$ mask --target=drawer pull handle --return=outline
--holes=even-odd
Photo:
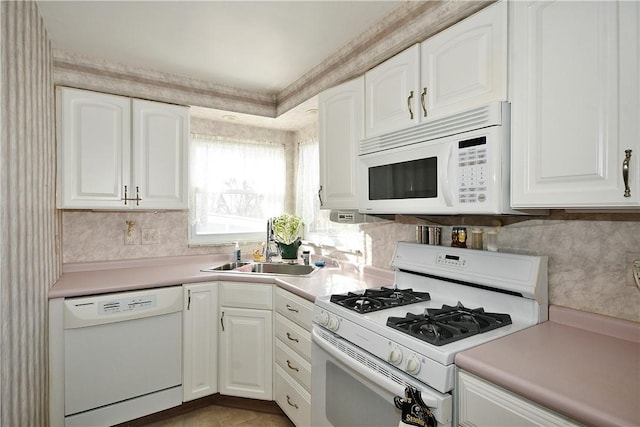
[[[288,339],[297,343],[299,342],[299,339],[292,337],[290,333],[288,332],[287,331],[286,335]]]
[[[413,120],[414,116],[414,114],[412,108],[412,102],[414,94],[414,92],[410,90],[410,94],[407,99],[407,104],[409,115],[410,120]]]
[[[289,304],[286,304],[286,308],[290,311],[297,313],[299,312],[299,310],[291,307]]]
[[[298,405],[294,403],[292,403],[289,395],[286,395],[287,401],[288,404],[296,409],[298,409]]]
[[[297,372],[299,372],[299,368],[292,366],[290,361],[288,360],[286,360],[288,368]]]

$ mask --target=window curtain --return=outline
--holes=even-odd
[[[305,225],[305,232],[314,232],[316,216],[320,211],[319,200],[317,196],[319,188],[319,144],[317,139],[313,139],[304,142],[300,142],[298,146],[298,164],[296,180],[296,199],[297,203],[296,210],[297,215],[303,218]]]
[[[191,143],[190,217],[192,229],[191,235],[209,235],[213,240],[221,242],[240,237],[237,233],[263,232],[266,219],[282,212],[284,208],[285,186],[285,161],[284,146],[280,144],[192,134]]]

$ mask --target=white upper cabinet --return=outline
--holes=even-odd
[[[187,108],[180,106],[140,100],[133,100],[133,145],[134,149],[133,160],[134,186],[139,188],[139,196],[143,201],[139,203],[147,209],[174,209],[187,208],[188,185],[186,172],[188,141],[189,117]]]
[[[57,201],[58,208],[83,209],[187,209],[187,150],[189,119],[189,109],[184,107],[68,88],[59,88],[57,100],[58,166]]]
[[[506,1],[501,1],[486,8],[455,25],[430,38],[421,44],[421,79],[420,108],[421,120],[439,117],[473,107],[487,104],[491,102],[507,100],[507,38],[508,6]]]
[[[507,99],[507,36],[508,6],[506,1],[500,1],[488,7],[419,44],[413,46],[365,73],[365,110],[366,138],[372,137],[408,127],[440,117],[494,101],[503,101]]]
[[[418,123],[419,119],[418,105],[417,101],[420,95],[419,68],[420,64],[419,59],[420,49],[419,45],[414,45],[365,73],[365,137],[369,137],[408,127]]]
[[[577,2],[550,1],[546,2],[512,2],[512,40],[510,82],[512,105],[512,208],[584,208],[595,209],[640,207],[640,50],[639,45],[640,3],[621,1]]]
[[[321,208],[330,209],[357,209],[358,170],[357,166],[359,142],[364,136],[364,78],[360,77],[322,92],[319,96],[319,132],[320,184],[319,195]]]
[[[130,182],[131,134],[131,115],[129,98],[73,89],[63,88],[57,92],[58,172],[58,208],[108,208],[122,205],[123,189]]]

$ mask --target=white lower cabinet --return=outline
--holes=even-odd
[[[184,285],[183,330],[183,401],[187,401],[213,394],[218,391],[217,360],[217,353],[218,289],[217,282],[205,282],[207,283]]]
[[[279,364],[275,366],[275,400],[280,407],[286,414],[291,421],[298,427],[311,425],[311,396],[309,392],[303,388],[284,371]]]
[[[275,329],[275,401],[296,426],[309,426],[311,422],[311,332],[311,321],[313,309],[313,303],[281,288],[276,288],[275,296],[276,300]]]
[[[273,400],[273,339],[272,286],[265,284],[230,282],[220,282],[219,294],[220,300],[219,329],[219,362],[218,366],[219,392],[224,395],[266,400]]]
[[[511,426],[515,427],[530,426],[550,427],[555,426],[580,426],[577,423],[536,404],[520,396],[499,387],[464,371],[460,370],[458,374],[458,417],[460,426],[478,427]]]

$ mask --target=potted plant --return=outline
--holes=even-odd
[[[301,244],[301,237],[304,224],[301,217],[285,213],[275,218],[272,223],[274,239],[279,249],[283,259],[297,259],[297,251]]]

